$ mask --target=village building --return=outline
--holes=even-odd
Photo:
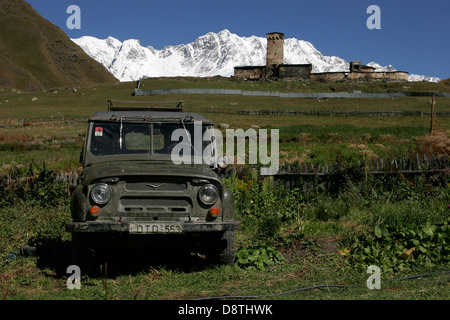
[[[368,81],[383,81],[387,82],[404,81],[408,81],[408,73],[402,71],[376,72],[375,68],[370,66],[362,65],[360,61],[350,61],[349,72],[334,72],[312,73],[312,64],[284,64],[284,41],[285,37],[283,33],[274,32],[266,34],[267,42],[266,65],[262,66],[238,66],[234,67],[234,77],[238,79],[254,80],[258,80],[271,78],[288,81],[299,80],[311,80],[328,82],[351,81],[359,82]]]

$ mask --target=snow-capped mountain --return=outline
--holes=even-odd
[[[375,68],[375,72],[392,72],[397,71],[392,65],[384,66],[384,67],[375,62],[371,62],[367,64],[367,66]]]
[[[415,81],[419,81],[436,82],[440,82],[441,80],[440,78],[436,77],[421,75],[411,74],[408,76],[408,80],[412,82]]]
[[[416,81],[439,82],[441,79],[436,77],[432,77],[423,75],[409,74],[408,76],[408,80],[412,82]],[[397,71],[392,65],[384,66],[384,67],[375,62],[371,62],[367,64],[367,65],[375,68],[375,72],[392,72]]]
[[[113,37],[102,39],[86,36],[71,40],[82,48],[86,53],[106,67],[119,81],[134,81],[146,77],[175,76],[193,76],[202,77],[218,75],[228,77],[234,75],[234,66],[252,66],[265,65],[266,49],[266,38],[254,36],[248,37],[241,37],[226,30],[217,33],[211,32],[198,38],[193,43],[165,47],[161,50],[157,50],[150,46],[146,47],[142,46],[138,40],[132,39],[121,42]],[[285,39],[284,60],[286,64],[300,64],[311,63],[313,67],[312,73],[319,72],[349,71],[349,63],[343,59],[333,56],[324,56],[309,42],[292,38]],[[396,70],[391,66],[383,67],[373,62],[378,71],[384,71],[384,67]]]

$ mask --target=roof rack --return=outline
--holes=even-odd
[[[171,111],[182,112],[184,107],[184,101],[150,101],[146,102],[132,101],[108,100],[108,111]],[[164,105],[169,103],[177,103],[176,107],[164,107]],[[132,105],[122,105],[118,106],[113,104],[118,103],[122,104],[124,103]]]

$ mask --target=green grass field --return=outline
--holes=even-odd
[[[108,99],[131,101],[163,101],[184,100],[186,109],[190,111],[200,111],[213,114],[219,114],[223,112],[232,114],[239,110],[308,110],[355,111],[401,111],[405,110],[430,112],[430,97],[416,97],[389,99],[308,99],[222,95],[207,95],[195,94],[151,96],[131,96],[136,85],[133,81],[114,85],[78,88],[75,93],[72,88],[65,88],[49,92],[33,93],[15,93],[5,90],[0,92],[0,120],[6,120],[69,119],[87,117],[96,111],[105,110]],[[198,88],[238,88],[244,90],[295,92],[328,92],[327,88],[335,86],[337,91],[351,92],[355,89],[364,92],[371,92],[370,87],[375,84],[347,84],[348,88],[341,88],[339,83],[325,85],[321,83],[307,84],[300,82],[242,82],[231,80],[227,78],[158,78],[151,80],[145,80],[143,89]],[[449,86],[435,83],[420,83],[397,84],[393,83],[376,83],[377,86],[386,87],[385,92],[411,91],[420,92],[438,91],[445,92],[450,91]],[[448,111],[450,106],[450,99],[439,97],[436,101],[435,111]],[[360,88],[367,85],[368,88]]]
[[[448,250],[449,234],[448,221],[449,181],[446,172],[431,177],[421,176],[414,178],[387,176],[380,180],[370,176],[360,181],[349,181],[333,194],[318,189],[305,192],[298,190],[273,190],[270,181],[259,181],[248,175],[226,180],[235,197],[238,218],[243,222],[243,228],[237,232],[239,263],[231,267],[211,267],[204,264],[201,256],[191,256],[192,261],[163,260],[141,265],[132,256],[124,256],[127,268],[111,263],[103,277],[82,276],[81,290],[70,290],[66,288],[69,235],[61,225],[70,218],[69,189],[51,182],[54,174],[63,171],[80,171],[78,161],[89,115],[107,109],[107,99],[134,101],[183,100],[187,111],[200,112],[217,123],[227,123],[232,128],[249,128],[253,125],[263,128],[280,130],[280,162],[322,164],[336,161],[354,163],[366,155],[398,158],[431,152],[450,153],[450,121],[445,117],[436,117],[434,127],[436,132],[430,136],[430,118],[426,116],[395,117],[291,116],[237,115],[237,110],[386,110],[430,110],[429,98],[420,97],[395,99],[298,99],[204,95],[167,95],[147,97],[131,96],[136,83],[121,83],[116,85],[78,88],[64,88],[49,92],[25,93],[0,90],[0,291],[3,299],[18,300],[106,300],[180,300],[220,296],[258,296],[262,299],[301,300],[448,300],[450,296],[449,275],[440,273],[449,270]],[[428,91],[450,91],[444,84],[412,83],[331,84],[302,82],[241,82],[219,77],[209,78],[162,78],[145,80],[143,89],[204,88],[306,92],[359,91],[365,92]],[[365,268],[369,263],[382,266],[381,290],[369,290],[366,286],[367,274]],[[40,243],[44,249],[39,257],[18,257],[13,254],[25,243]],[[29,176],[34,183],[16,185],[14,190],[6,186],[7,174],[15,173],[19,177]],[[435,111],[450,111],[450,98],[436,98]],[[349,287],[324,287],[282,294],[288,291],[313,286],[342,284]],[[412,247],[418,248],[403,260],[402,254]],[[426,276],[402,280],[397,279],[422,273]]]
[[[236,110],[295,110],[318,111],[430,111],[430,97],[416,97],[389,99],[304,99],[195,94],[151,96],[131,96],[136,85],[133,81],[114,85],[78,88],[65,88],[49,92],[34,93],[0,92],[0,138],[4,143],[2,149],[2,165],[13,162],[20,163],[34,159],[42,160],[45,152],[50,166],[53,163],[58,167],[74,167],[77,163],[67,158],[77,159],[76,150],[80,145],[80,139],[84,134],[87,119],[92,113],[107,109],[107,100],[144,101],[166,101],[183,100],[187,111],[199,112],[212,119],[217,124],[226,122],[233,128],[241,128],[246,129],[253,125],[263,128],[280,129],[281,148],[284,154],[296,153],[313,152],[320,149],[313,158],[316,163],[333,162],[338,154],[332,152],[327,157],[327,150],[346,150],[346,146],[357,143],[371,144],[381,156],[407,157],[411,153],[421,152],[421,148],[419,138],[423,138],[430,128],[430,116],[391,116],[377,117],[349,116],[238,115]],[[195,88],[238,88],[244,90],[259,90],[300,92],[305,91],[316,92],[345,91],[359,90],[365,92],[381,91],[386,92],[393,92],[409,90],[418,92],[435,91],[448,91],[449,87],[443,84],[429,83],[360,83],[350,84],[334,83],[330,84],[305,82],[273,82],[265,81],[257,82],[237,81],[228,78],[215,77],[211,78],[158,78],[144,80],[142,89]],[[435,111],[450,111],[450,98],[436,98]],[[450,121],[445,117],[435,117],[435,128],[442,130],[450,130]],[[75,139],[73,146],[63,152],[56,150],[58,144],[48,142],[63,140],[67,146]],[[18,147],[13,145],[16,138],[20,144],[40,144],[39,148]],[[12,154],[5,154],[20,148],[24,149]],[[63,165],[56,165],[62,161]]]

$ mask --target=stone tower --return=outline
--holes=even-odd
[[[275,33],[269,33],[265,36],[267,36],[267,43],[266,64],[266,68],[271,69],[275,68],[279,65],[284,64],[284,33],[273,32]]]

